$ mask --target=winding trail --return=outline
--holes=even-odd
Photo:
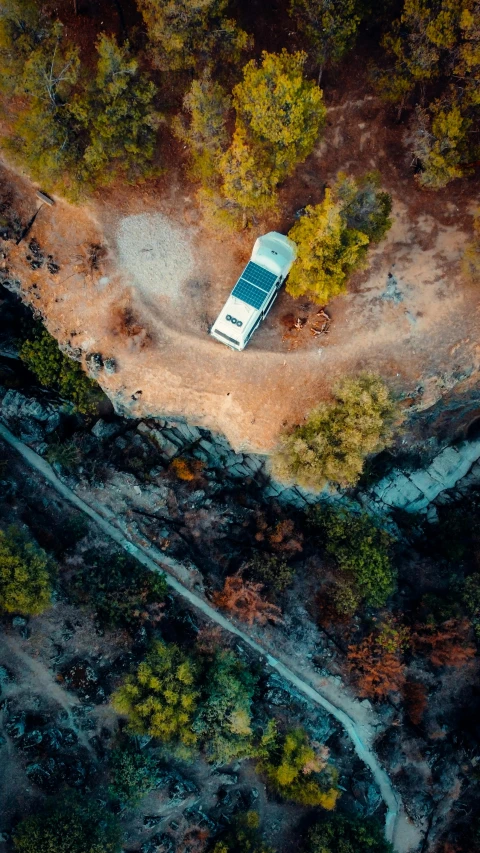
[[[0,437],[21,455],[26,462],[34,469],[66,500],[93,520],[109,538],[113,540],[149,570],[157,572],[161,570],[165,573],[168,586],[191,605],[228,632],[236,636],[264,660],[266,665],[277,672],[300,692],[337,719],[350,738],[358,756],[370,769],[378,786],[387,809],[385,827],[385,835],[399,853],[406,853],[417,848],[421,839],[421,833],[411,822],[407,816],[401,799],[379,761],[371,745],[375,735],[375,724],[368,725],[354,717],[355,703],[337,686],[337,705],[331,690],[327,691],[330,698],[304,680],[308,673],[303,669],[301,675],[296,672],[290,659],[289,665],[273,655],[256,640],[212,607],[208,602],[179,582],[173,574],[178,563],[152,546],[148,550],[132,542],[98,512],[91,507],[59,479],[48,462],[12,434],[4,425],[0,423]]]

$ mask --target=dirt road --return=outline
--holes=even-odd
[[[20,441],[4,426],[0,423],[0,438],[17,451],[31,467],[41,474],[52,487],[65,499],[92,519],[104,533],[151,571],[157,572],[161,570],[165,572],[168,585],[177,594],[223,629],[236,636],[262,658],[265,666],[275,670],[288,682],[309,699],[326,710],[338,720],[350,738],[358,756],[370,769],[375,779],[387,808],[385,834],[399,853],[406,853],[417,848],[421,839],[421,833],[407,817],[400,797],[380,763],[372,747],[378,723],[373,710],[369,710],[367,715],[363,706],[350,695],[346,688],[327,678],[318,679],[317,674],[304,667],[299,671],[273,654],[267,643],[262,644],[260,636],[253,638],[249,633],[213,608],[208,602],[179,582],[175,574],[178,563],[152,547],[147,549],[127,539],[114,524],[112,520],[108,521],[57,478],[49,463]]]

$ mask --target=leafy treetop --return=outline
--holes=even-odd
[[[234,20],[224,16],[229,0],[164,0],[160,3],[155,0],[138,0],[138,5],[144,19],[151,44],[153,63],[163,70],[178,70],[220,61],[237,63],[242,52],[250,46],[251,41],[247,33],[239,28]]]
[[[279,735],[275,721],[270,721],[261,741],[259,751],[262,756],[259,768],[265,775],[272,788],[286,798],[303,805],[314,806],[319,805],[328,810],[334,809],[340,792],[336,785],[336,773],[328,763],[328,749],[323,746],[310,744],[306,732],[301,728],[289,731],[283,736]]]
[[[329,403],[322,403],[309,414],[304,423],[282,438],[271,460],[273,475],[282,481],[293,481],[308,489],[320,490],[328,481],[344,487],[354,485],[361,475],[366,457],[383,449],[391,439],[395,405],[387,387],[378,376],[366,373],[354,378],[346,378],[334,389],[334,400]]]
[[[105,810],[104,806],[92,800],[86,801],[77,795],[58,797],[44,804],[39,812],[23,819],[18,825],[13,835],[14,849],[20,853],[84,853],[119,853],[121,846],[121,834],[116,818]]]
[[[370,818],[353,818],[340,815],[333,815],[327,817],[309,832],[307,849],[308,853],[393,853],[393,846],[385,840],[382,828],[377,822]]]
[[[50,606],[52,593],[50,573],[46,554],[31,543],[24,541],[15,529],[11,529],[7,532],[0,530],[0,609],[10,613],[16,612],[28,615],[38,615]]]

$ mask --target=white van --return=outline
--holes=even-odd
[[[256,240],[250,260],[241,275],[212,327],[210,334],[217,340],[238,351],[243,350],[254,332],[269,310],[296,257],[296,244],[286,236],[276,232],[270,232]]]

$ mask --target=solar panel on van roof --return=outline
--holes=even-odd
[[[250,261],[246,267],[231,294],[256,309],[260,309],[266,298],[276,281],[277,276],[269,271]]]
[[[270,291],[277,277],[275,274],[250,261],[247,265],[241,276],[241,278],[257,286],[266,292]]]

